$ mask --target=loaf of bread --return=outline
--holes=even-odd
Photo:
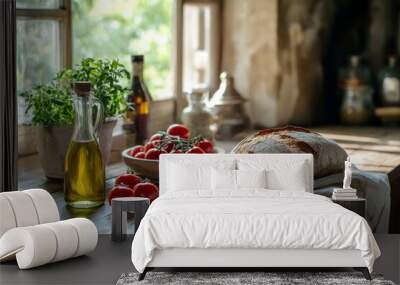
[[[307,129],[293,126],[285,126],[287,127],[265,129],[247,137],[237,144],[232,151],[234,153],[311,153],[314,157],[314,177],[317,178],[343,171],[344,167],[344,162],[347,157],[346,151],[334,141],[320,135]]]

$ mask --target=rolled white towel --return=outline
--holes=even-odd
[[[96,227],[90,220],[82,218],[73,219],[51,223],[25,227],[20,227],[9,230],[0,238],[0,261],[8,260],[16,257],[18,265],[20,269],[27,269],[77,256],[85,254],[95,249],[98,239],[98,235]]]
[[[57,242],[53,232],[48,228],[41,225],[35,225],[37,226],[22,227],[14,228],[6,232],[0,239],[0,261],[7,260],[11,260],[16,257],[18,265],[20,269],[26,269],[42,265],[51,262],[57,250]]]
[[[21,192],[28,194],[32,200],[36,210],[37,216],[38,214],[39,224],[55,222],[60,220],[59,212],[56,204],[53,198],[48,191],[41,189],[30,189]]]
[[[0,193],[0,237],[7,231],[15,227],[33,226],[34,225],[59,221],[60,218],[57,206],[53,198],[46,190],[40,189],[31,189],[23,191],[16,191]]]
[[[16,227],[17,226],[15,217],[10,203],[9,200],[4,197],[4,196],[0,195],[0,237],[6,232],[11,229]]]
[[[55,255],[51,261],[51,262],[55,262],[73,257],[78,250],[79,242],[78,234],[76,230],[71,228],[71,224],[64,221],[62,222],[58,222],[45,224],[42,226],[49,228],[55,236],[57,244],[57,249]]]
[[[78,246],[76,251],[73,257],[79,256],[87,253],[95,249],[98,241],[98,232],[96,227],[94,223],[87,219],[83,218],[76,218],[72,219],[66,220],[64,222],[68,223],[75,228],[78,235]]]
[[[35,225],[39,224],[38,216],[33,202],[29,195],[21,191],[15,191],[11,192],[5,192],[1,193],[1,196],[7,199],[10,204],[17,227],[22,227]]]

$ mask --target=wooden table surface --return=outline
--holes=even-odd
[[[362,128],[358,127],[324,127],[311,129],[325,136],[334,140],[342,146],[347,152],[356,166],[363,170],[389,173],[395,168],[400,165],[400,128],[389,128],[367,127]]]

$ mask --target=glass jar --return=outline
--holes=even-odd
[[[379,73],[380,89],[381,101],[383,106],[400,106],[400,68],[396,65],[397,57],[394,55],[389,56],[388,65]]]
[[[373,90],[370,86],[364,85],[359,85],[356,80],[352,82],[347,82],[346,86],[344,90],[343,98],[341,108],[341,119],[343,123],[350,124],[363,124],[367,123],[371,120],[373,113],[373,97],[372,99]]]
[[[208,105],[208,94],[198,91],[193,91],[187,94],[188,106],[183,109],[181,117],[183,123],[188,127],[190,131],[191,137],[201,136],[211,141],[215,140],[214,139],[215,129],[215,121],[212,113]]]

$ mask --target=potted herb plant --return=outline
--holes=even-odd
[[[32,125],[37,126],[38,134],[38,151],[41,163],[46,176],[50,178],[63,178],[64,172],[64,160],[68,145],[72,135],[74,116],[73,105],[71,95],[71,89],[74,81],[90,81],[94,95],[103,105],[105,118],[99,136],[99,142],[104,164],[107,164],[111,150],[113,130],[116,124],[118,116],[124,113],[128,107],[125,98],[129,90],[120,84],[120,80],[124,78],[129,78],[129,73],[122,64],[115,60],[104,60],[87,58],[82,60],[80,64],[71,69],[66,69],[58,73],[51,83],[44,85],[37,85],[31,90],[20,95],[24,97],[26,104],[26,112],[30,113],[32,117]]]

